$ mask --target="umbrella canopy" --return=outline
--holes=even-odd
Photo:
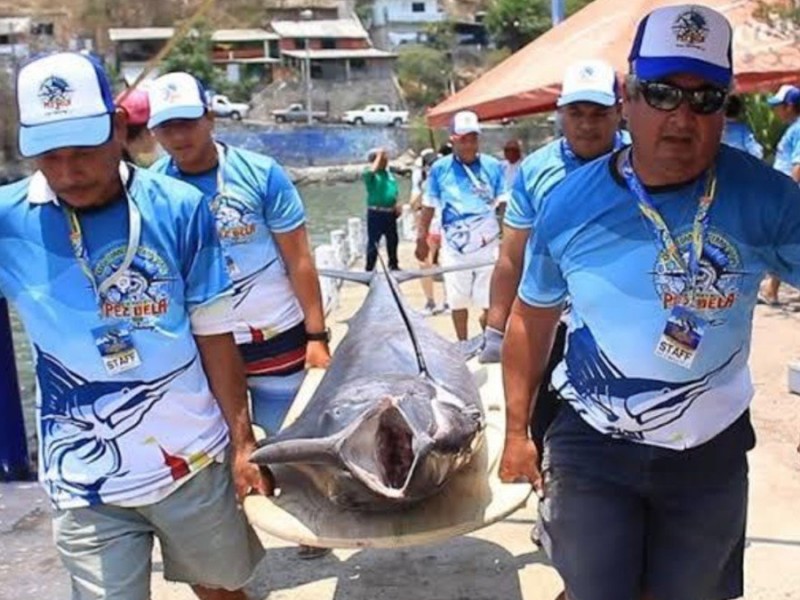
[[[560,83],[567,66],[576,60],[589,59],[603,59],[612,64],[619,73],[627,73],[627,59],[638,23],[644,15],[661,6],[683,4],[674,0],[595,0],[583,9],[529,44],[462,90],[446,99],[427,113],[428,123],[433,126],[446,125],[454,112],[468,109],[477,112],[483,121],[553,110],[560,89]],[[782,83],[793,83],[800,75],[800,49],[796,30],[784,21],[770,22],[757,16],[764,14],[764,6],[784,6],[783,2],[751,0],[706,0],[697,3],[711,7],[726,15],[734,29],[734,64],[737,92],[764,90]]]

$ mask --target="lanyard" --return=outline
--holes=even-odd
[[[670,257],[679,267],[683,271],[686,282],[689,287],[690,300],[694,293],[699,273],[705,237],[709,224],[709,211],[714,200],[716,191],[716,177],[713,167],[707,172],[705,191],[698,201],[698,208],[693,223],[691,243],[688,254],[688,263],[684,258],[674,238],[662,216],[655,207],[651,198],[633,169],[631,162],[631,153],[629,149],[625,154],[622,166],[622,174],[630,190],[637,198],[638,207],[642,214],[652,225],[656,239]]]
[[[581,165],[587,162],[579,158],[571,147],[571,146],[565,136],[561,141],[560,148],[562,156],[562,160],[567,164],[573,164]]]
[[[466,172],[473,186],[478,190],[484,190],[488,189],[488,185],[481,181],[479,177],[473,172],[471,168],[460,160],[461,159],[456,158],[455,161],[462,166],[462,167]],[[480,169],[480,162],[478,158],[476,161],[479,165],[479,171]]]
[[[130,267],[138,250],[141,238],[141,214],[128,190],[128,184],[130,172],[126,164],[120,163],[120,175],[129,213],[129,232],[127,249],[121,264],[110,276],[99,283],[91,269],[88,251],[85,244],[78,216],[73,208],[65,204],[64,209],[70,232],[70,244],[76,259],[85,276],[89,279],[96,298],[101,302],[104,295]]]
[[[223,196],[225,192],[224,191],[225,186],[224,173],[226,162],[226,154],[225,147],[219,143],[215,143],[215,146],[218,158],[217,173],[217,191],[216,196]]]

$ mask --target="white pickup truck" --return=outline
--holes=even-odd
[[[355,125],[360,125],[369,124],[391,126],[399,126],[408,122],[408,111],[392,111],[389,106],[384,104],[373,104],[367,106],[362,109],[349,111],[345,112],[342,118],[344,122]]]
[[[211,109],[216,116],[223,117],[229,117],[234,120],[240,120],[246,117],[250,109],[250,105],[243,103],[235,103],[230,101],[226,96],[217,94],[212,97],[211,102]]]

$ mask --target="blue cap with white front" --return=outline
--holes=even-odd
[[[115,108],[111,87],[102,65],[90,55],[70,52],[61,52],[37,58],[27,63],[19,70],[16,89],[20,120],[19,135],[19,151],[25,157],[33,157],[58,149],[70,147],[94,147],[107,143],[112,137],[112,121]]]
[[[733,77],[732,42],[732,28],[724,15],[705,6],[693,5],[680,5],[659,8],[651,12],[640,22],[629,59],[631,73],[641,80],[658,80],[681,74],[696,76],[721,87],[729,87]]]
[[[776,93],[776,94],[767,99],[767,103],[771,106],[777,106],[785,104],[790,105],[796,105],[800,104],[800,89],[792,85],[782,85]]]
[[[191,74],[183,72],[172,72],[157,78],[148,89],[150,104],[150,118],[148,122],[148,128],[152,129],[172,120],[195,120],[201,118],[207,111],[206,93],[201,83]]]

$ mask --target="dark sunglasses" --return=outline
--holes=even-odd
[[[690,108],[695,114],[708,115],[718,112],[724,107],[727,97],[727,90],[718,87],[708,86],[691,89],[683,88],[669,83],[661,82],[639,81],[638,87],[644,99],[649,106],[657,110],[669,112],[676,110],[683,101],[687,102]]]

